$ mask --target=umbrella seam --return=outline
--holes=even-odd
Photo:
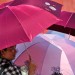
[[[41,69],[41,72],[42,72],[43,67],[44,63],[44,59],[43,61]],[[47,54],[47,50],[44,57],[45,58]],[[49,48],[49,45],[48,46]],[[48,49],[48,48],[47,47],[47,49]],[[40,74],[41,74],[41,73],[40,73]]]
[[[13,11],[9,8],[11,7],[9,5],[8,8],[13,14],[16,18],[18,20],[19,24],[21,24],[21,26],[23,30],[27,36],[30,41],[29,37],[30,38],[27,33],[25,29],[24,29],[20,21]]]
[[[74,13],[72,13],[66,23],[66,27],[71,18],[73,14]]]
[[[34,44],[25,49],[18,57],[14,62],[15,64],[15,62],[21,55],[22,54],[25,52],[27,52],[27,54],[29,54],[27,50],[28,49],[37,44],[41,42],[38,42]],[[26,46],[25,43],[24,46]]]

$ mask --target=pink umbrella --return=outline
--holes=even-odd
[[[59,19],[52,14],[44,10],[37,7],[36,7],[29,5],[20,5],[16,6],[9,6],[2,9],[0,9],[0,49],[1,49],[14,45],[18,43],[30,41],[39,33],[41,32],[48,27],[55,23],[59,21]]]
[[[73,56],[75,52],[75,43],[73,42],[66,39],[60,37],[56,35],[46,34],[45,35],[43,34],[35,38],[32,42],[33,44],[30,45],[30,46],[26,44],[24,45],[28,47],[26,48],[25,46],[26,50],[22,52],[20,56],[16,59],[15,64],[19,65],[20,66],[24,66],[25,64],[25,60],[29,59],[28,58],[28,55],[29,53],[32,59],[32,63],[36,66],[35,73],[34,75],[55,75],[54,73],[58,73],[56,75],[74,75],[75,73],[75,68],[74,70],[75,63],[74,63],[75,61],[74,56]],[[35,40],[36,42],[34,45]],[[74,43],[74,45],[72,44]]]

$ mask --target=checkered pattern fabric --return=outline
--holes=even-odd
[[[4,68],[4,70],[1,75],[22,75],[19,67],[18,67],[9,61],[5,59],[2,59],[1,57],[0,62],[0,70],[1,70],[3,66]]]

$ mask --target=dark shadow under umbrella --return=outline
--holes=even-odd
[[[69,34],[75,36],[75,29],[67,27],[65,27],[55,24],[52,25],[52,26],[48,28],[48,30],[52,30],[64,33]]]

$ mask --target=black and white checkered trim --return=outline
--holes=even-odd
[[[6,67],[2,73],[1,75],[22,75],[19,67],[16,66],[9,61],[5,59],[1,59],[3,60],[0,60],[0,70],[1,70],[3,66]],[[6,65],[9,64],[8,66]]]

